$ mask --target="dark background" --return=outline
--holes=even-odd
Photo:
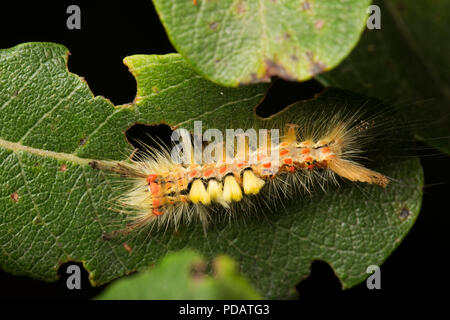
[[[8,7],[0,6],[0,48],[8,48],[24,42],[36,41],[55,42],[65,45],[70,51],[69,70],[85,78],[94,94],[105,96],[116,105],[131,102],[136,94],[136,82],[122,62],[123,57],[134,54],[163,54],[175,51],[169,41],[150,0],[133,0],[116,2],[98,1],[71,1],[9,2]],[[329,266],[323,262],[313,262],[311,276],[297,287],[302,301],[312,300],[343,299],[350,301],[362,300],[370,302],[374,298],[391,302],[430,296],[445,288],[443,281],[447,272],[447,265],[443,260],[447,251],[447,229],[449,225],[449,213],[448,204],[450,168],[449,158],[433,150],[420,151],[421,160],[425,173],[424,201],[422,210],[415,225],[400,246],[381,267],[381,290],[368,290],[365,283],[343,292],[338,280]],[[61,279],[54,283],[45,283],[25,277],[14,276],[0,270],[0,298],[29,298],[86,299],[96,296],[103,288],[92,288],[87,279],[88,275],[85,270],[81,290],[68,290],[65,285],[66,277],[65,272],[66,264],[60,268]],[[311,97],[323,87],[313,80],[300,84],[283,82],[273,86],[258,113],[269,115],[295,101]],[[66,9],[72,3],[81,7],[81,30],[67,30],[66,25]]]

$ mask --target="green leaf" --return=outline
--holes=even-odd
[[[448,53],[450,49],[448,26],[450,19],[450,1],[425,1],[390,0],[374,2],[381,8],[381,30],[366,30],[356,48],[342,64],[332,71],[321,75],[316,78],[325,85],[343,88],[382,99],[399,108],[415,123],[417,137],[421,139],[446,153],[450,154],[450,115],[448,111],[448,106],[450,102],[449,80],[450,59]]]
[[[120,178],[91,168],[87,163],[92,159],[124,159],[129,149],[123,132],[134,123],[156,124],[161,122],[190,128],[194,120],[202,120],[205,127],[230,128],[243,127],[255,120],[254,109],[261,101],[268,85],[247,86],[234,89],[221,87],[199,77],[179,55],[149,56],[135,56],[124,59],[137,79],[138,91],[135,104],[115,107],[103,97],[94,97],[83,80],[67,71],[67,49],[56,44],[28,43],[0,52],[0,268],[11,273],[51,281],[56,279],[58,266],[69,260],[82,261],[93,284],[101,284],[123,275],[152,265],[168,252],[188,247],[196,249],[209,259],[218,254],[226,254],[238,262],[240,270],[266,298],[282,298],[291,296],[297,283],[308,275],[311,262],[317,259],[327,261],[333,268],[346,289],[364,280],[368,265],[382,263],[399,244],[413,224],[418,214],[422,197],[423,175],[417,158],[403,158],[379,164],[375,169],[395,179],[386,189],[374,186],[345,183],[324,193],[320,190],[294,201],[287,201],[276,212],[259,215],[238,216],[229,223],[222,222],[211,225],[206,234],[198,223],[183,227],[176,232],[137,232],[107,241],[102,238],[102,232],[114,230],[119,214],[108,210],[109,204],[119,191],[114,185]],[[287,118],[326,106],[377,108],[380,103],[345,91],[326,90],[316,98],[294,104],[278,115]]]
[[[317,74],[331,69],[347,56],[357,42],[366,22],[366,12],[371,0],[325,1],[303,0],[276,0],[247,1],[237,0],[205,1],[175,1],[153,0],[160,18],[174,46],[200,74],[214,82],[227,86],[270,81],[270,76],[277,76],[290,80],[306,80]]]
[[[140,273],[120,279],[109,286],[96,298],[101,300],[130,299],[138,300],[147,299],[159,299],[163,300],[182,299],[201,299],[205,300],[220,299],[224,300],[247,299],[261,299],[260,295],[253,289],[248,281],[238,273],[236,263],[228,256],[218,256],[212,261],[213,271],[213,276],[205,274],[206,264],[203,257],[195,251],[185,250],[174,253],[169,253],[154,267]]]

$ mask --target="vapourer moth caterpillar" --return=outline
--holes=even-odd
[[[390,182],[390,178],[368,167],[363,162],[370,146],[388,128],[393,126],[378,114],[371,114],[364,109],[324,106],[307,115],[300,113],[293,117],[291,113],[269,120],[258,120],[246,129],[209,129],[200,134],[207,138],[198,143],[198,133],[193,138],[188,131],[178,128],[172,136],[179,143],[175,146],[156,149],[146,145],[142,146],[145,152],[127,161],[95,161],[91,163],[92,167],[113,172],[120,175],[129,182],[129,187],[115,200],[115,210],[125,214],[131,219],[127,228],[117,232],[124,233],[145,226],[165,228],[171,225],[176,228],[183,222],[199,221],[206,227],[213,215],[232,216],[241,211],[251,211],[262,204],[270,208],[271,203],[297,197],[304,193],[312,192],[316,184],[325,190],[328,183],[338,184],[341,179],[359,183],[373,184],[385,188]],[[201,143],[206,141],[211,141],[206,147]]]

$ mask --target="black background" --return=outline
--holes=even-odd
[[[122,62],[123,57],[134,54],[163,54],[175,51],[169,41],[150,0],[133,0],[117,2],[98,1],[16,2],[5,7],[2,2],[0,9],[0,48],[8,48],[24,42],[35,41],[55,42],[65,45],[70,51],[69,70],[85,78],[94,94],[105,96],[117,105],[133,101],[136,91],[136,82]],[[444,283],[449,265],[443,261],[448,252],[447,229],[449,225],[449,211],[448,206],[450,167],[449,158],[433,150],[420,151],[421,160],[425,173],[424,201],[421,213],[415,225],[400,246],[381,267],[381,290],[368,290],[365,283],[343,292],[338,280],[329,266],[323,262],[313,262],[311,275],[298,286],[300,299],[304,301],[334,299],[344,299],[349,301],[379,299],[390,302],[425,297],[435,294],[448,285]],[[88,299],[99,293],[103,289],[90,287],[85,270],[81,290],[67,290],[65,284],[65,264],[59,270],[61,277],[56,283],[45,283],[25,277],[14,276],[0,270],[0,298],[27,298]],[[276,84],[271,90],[259,113],[267,115],[286,106],[291,102],[311,97],[323,87],[313,80],[301,84],[293,83]],[[81,30],[68,30],[66,26],[66,9],[72,3],[81,7]]]

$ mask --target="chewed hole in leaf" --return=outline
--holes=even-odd
[[[173,130],[167,124],[151,125],[139,124],[135,124],[126,131],[126,137],[129,143],[137,150],[136,155],[144,153],[149,149],[159,151],[163,151],[164,147],[170,146],[172,144],[171,137]]]
[[[261,104],[256,108],[256,113],[259,117],[268,118],[283,110],[288,106],[293,103],[300,101],[314,98],[318,94],[322,92],[324,88],[319,82],[314,79],[302,82],[293,82],[277,79],[270,88]]]
[[[15,299],[36,299],[37,296],[40,300],[45,299],[55,299],[59,300],[64,299],[89,299],[99,294],[106,286],[92,287],[89,281],[88,273],[83,267],[81,263],[71,261],[63,264],[58,270],[58,280],[54,282],[48,282],[39,280],[26,276],[19,276],[8,273],[0,269],[0,283],[2,284],[0,290],[0,298]],[[70,275],[66,273],[67,267],[70,265],[76,265],[80,268],[81,274],[81,290],[75,290],[77,289],[69,290],[67,287],[67,280]]]
[[[342,291],[340,282],[333,270],[331,266],[327,263],[323,261],[319,260],[315,260],[311,265],[310,272],[309,276],[299,284],[298,284],[296,288],[299,294],[300,299],[317,298],[321,298],[333,295],[334,296]]]
[[[81,298],[84,297],[91,297],[97,294],[104,289],[105,286],[93,287],[90,282],[89,277],[89,273],[81,262],[67,261],[59,266],[58,271],[58,275],[59,279],[57,283],[57,289],[62,290],[60,291],[70,292],[70,297],[74,297],[77,296]]]

